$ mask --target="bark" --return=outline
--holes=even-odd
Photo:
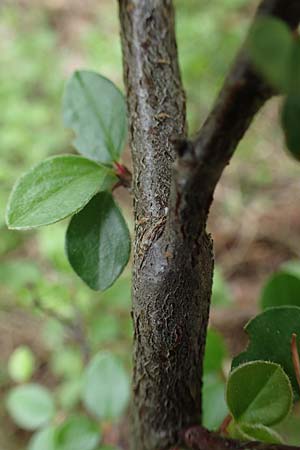
[[[179,443],[182,430],[201,423],[201,389],[202,367],[211,293],[213,265],[212,242],[206,231],[206,221],[214,190],[223,170],[256,112],[273,93],[263,80],[256,74],[248,60],[246,53],[242,50],[227,79],[211,114],[194,141],[187,141],[185,109],[185,99],[178,66],[172,0],[119,0],[125,86],[127,93],[130,139],[133,161],[133,187],[135,222],[132,317],[134,326],[133,379],[133,450],[165,450]],[[300,18],[299,0],[264,0],[258,14],[274,14],[280,16],[293,28]]]
[[[185,137],[185,97],[181,85],[174,29],[174,14],[171,0],[148,0],[130,1],[120,0],[125,76],[127,90],[134,175],[135,246],[134,251],[133,302],[132,314],[135,332],[134,342],[133,407],[134,439],[132,447],[137,450],[150,450],[167,448],[177,440],[178,432],[186,425],[199,422],[201,414],[201,386],[200,377],[210,294],[212,273],[212,253],[210,239],[204,234],[196,239],[186,239],[170,227],[168,233],[164,232],[170,188],[172,164],[176,156],[176,139]]]
[[[194,427],[185,431],[183,439],[183,442],[188,445],[190,449],[197,450],[265,450],[299,450],[300,447],[291,446],[282,444],[272,444],[256,442],[243,442],[236,440],[223,438],[217,435],[216,433],[210,432],[201,427]]]

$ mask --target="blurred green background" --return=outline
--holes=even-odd
[[[49,155],[72,152],[72,134],[63,128],[61,117],[61,99],[65,80],[77,67],[95,70],[111,79],[122,88],[122,70],[118,23],[117,2],[109,0],[2,0],[0,7],[0,292],[0,447],[6,450],[26,450],[31,433],[20,430],[8,416],[4,406],[6,395],[10,388],[18,383],[19,369],[22,383],[26,378],[26,366],[33,381],[42,384],[51,390],[58,405],[61,421],[72,411],[81,411],[79,391],[80,377],[88,360],[100,350],[108,350],[119,356],[129,371],[131,365],[130,280],[130,266],[113,288],[103,294],[94,294],[73,274],[64,254],[64,235],[66,223],[53,225],[34,232],[12,232],[7,230],[4,221],[5,204],[14,182],[23,172]],[[214,307],[211,324],[225,336],[230,352],[239,351],[244,341],[242,326],[256,311],[260,290],[268,276],[284,262],[298,257],[300,248],[299,166],[286,155],[277,119],[280,101],[275,99],[264,108],[241,144],[216,193],[209,226],[214,237],[218,269],[214,289]],[[190,134],[194,133],[206,116],[235,54],[243,39],[257,2],[248,0],[176,0],[179,55],[186,92]],[[102,431],[104,442],[119,448],[126,448],[127,423],[120,419],[118,426],[105,422]],[[131,199],[122,191],[119,197],[131,224]],[[17,348],[21,354],[19,361],[14,352]],[[15,356],[17,369],[11,369]],[[124,158],[130,164],[128,151]]]

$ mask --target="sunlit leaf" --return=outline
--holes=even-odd
[[[28,381],[31,377],[34,371],[35,367],[35,359],[34,355],[29,347],[25,346],[21,346],[17,348],[11,355],[8,362],[8,371],[11,378],[16,382],[24,382]]]
[[[96,193],[110,188],[116,179],[111,170],[85,158],[77,156],[66,155],[53,157],[46,160],[36,166],[20,178],[15,185],[10,197],[9,202],[7,207],[6,218],[9,228],[14,229],[26,229],[56,222],[81,210]]]

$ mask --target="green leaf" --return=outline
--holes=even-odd
[[[222,273],[218,267],[215,267],[214,272],[213,278],[212,297],[212,305],[215,307],[226,307],[230,305],[232,301],[232,298],[231,293],[227,284],[222,274]]]
[[[97,424],[92,421],[87,417],[82,415],[77,415],[70,418],[63,423],[58,429],[56,434],[55,443],[55,450],[94,450],[99,443],[101,437],[99,428]]]
[[[227,385],[226,398],[228,407],[236,422],[241,423],[272,425],[280,422],[288,415],[291,409],[293,398],[291,386],[289,379],[280,366],[277,364],[264,361],[256,361],[241,365],[230,374]]]
[[[289,68],[289,81],[288,90],[289,94],[299,96],[300,90],[300,39],[294,37],[293,42],[292,50],[291,52]]]
[[[56,433],[56,429],[53,427],[47,427],[33,434],[32,438],[30,440],[28,450],[56,450],[55,441]]]
[[[285,100],[283,106],[281,118],[283,130],[284,130],[286,143],[288,149],[292,155],[295,159],[300,160],[300,102],[300,93],[297,95],[289,95]]]
[[[293,43],[293,37],[291,31],[284,22],[274,18],[260,18],[255,23],[251,31],[248,43],[248,47],[251,58],[257,68],[274,87],[284,92],[288,90],[289,84],[289,67]]]
[[[9,200],[6,213],[6,219],[8,227],[12,229],[27,229],[53,223],[63,219],[70,215],[75,213],[82,209],[97,192],[111,188],[116,179],[111,170],[79,156],[64,155],[49,158],[33,168],[19,179],[14,187]]]
[[[238,424],[233,421],[229,426],[228,429],[230,437],[246,441],[256,441],[269,443],[274,444],[282,444],[283,442],[281,436],[277,432],[272,429],[261,424],[245,424],[247,423]]]
[[[225,384],[219,375],[211,373],[203,377],[203,387],[202,391],[203,399],[203,426],[210,430],[217,430],[228,413],[228,409],[225,400]]]
[[[222,337],[219,333],[212,329],[209,329],[207,333],[206,346],[205,350],[204,365],[204,373],[206,374],[210,372],[218,371],[222,370],[222,366],[223,362],[227,355],[226,346]]]
[[[19,346],[11,355],[8,362],[8,372],[13,381],[17,382],[24,382],[28,381],[31,377],[34,371],[35,367],[35,359],[34,355],[29,347],[25,346]]]
[[[295,260],[291,260],[286,262],[281,265],[281,270],[288,273],[292,274],[300,278],[300,261],[296,259]]]
[[[78,214],[73,217],[69,225],[66,236],[66,249],[69,261],[74,270],[78,275],[91,289],[103,291],[113,284],[119,276],[128,262],[130,251],[130,235],[125,221],[120,211],[116,205],[111,194],[103,192],[95,196],[85,208]]]
[[[82,383],[81,377],[77,377],[67,381],[63,383],[60,383],[56,391],[57,398],[60,404],[63,409],[68,411],[73,409],[79,402],[81,397]]]
[[[293,409],[292,414],[288,416],[285,420],[276,426],[276,430],[284,439],[289,445],[299,446],[300,438],[300,429],[299,424],[300,419],[299,402],[296,407]]]
[[[300,276],[294,272],[288,271],[283,269],[276,273],[269,278],[264,286],[262,290],[261,296],[260,303],[263,309],[271,307],[291,305],[300,307]]]
[[[111,314],[107,313],[104,315],[97,315],[90,320],[88,334],[89,332],[89,338],[93,346],[97,347],[101,344],[109,342],[114,341],[120,336],[120,332],[122,327],[120,323],[120,317],[113,313]]]
[[[124,98],[122,94],[111,81],[100,75],[94,72],[84,71],[76,71],[66,86],[63,103],[63,115],[65,126],[73,129],[77,136],[74,145],[79,152],[85,156],[97,161],[106,163],[118,159],[125,143],[127,129],[126,110]]]
[[[290,378],[295,394],[299,397],[299,389],[295,375],[291,354],[291,344],[292,334],[295,333],[300,337],[300,308],[292,306],[287,306],[268,309],[254,318],[246,325],[245,330],[249,336],[250,342],[246,350],[233,359],[232,367],[234,368],[245,362],[252,361],[262,360],[275,362],[281,366]],[[300,348],[298,343],[298,350]]]
[[[53,353],[50,361],[51,365],[51,369],[54,374],[59,377],[63,377],[67,379],[71,379],[78,378],[82,372],[83,367],[82,356],[79,350],[75,348],[66,347],[58,351]]]
[[[37,384],[27,384],[12,389],[9,393],[7,399],[7,408],[9,413],[17,425],[27,430],[34,430],[48,423],[54,417],[55,409],[53,399],[50,392],[43,387]]]
[[[90,413],[101,419],[114,419],[119,417],[124,411],[128,403],[129,397],[129,382],[127,374],[120,363],[118,359],[111,354],[107,353],[99,353],[90,362],[86,369],[83,388],[83,402]]]

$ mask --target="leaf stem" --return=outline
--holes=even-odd
[[[228,427],[232,420],[232,417],[229,413],[224,419],[218,431],[221,434],[227,435],[228,433]]]
[[[298,350],[297,345],[297,334],[295,333],[292,334],[291,347],[292,359],[296,377],[299,387],[300,389],[300,362]]]

